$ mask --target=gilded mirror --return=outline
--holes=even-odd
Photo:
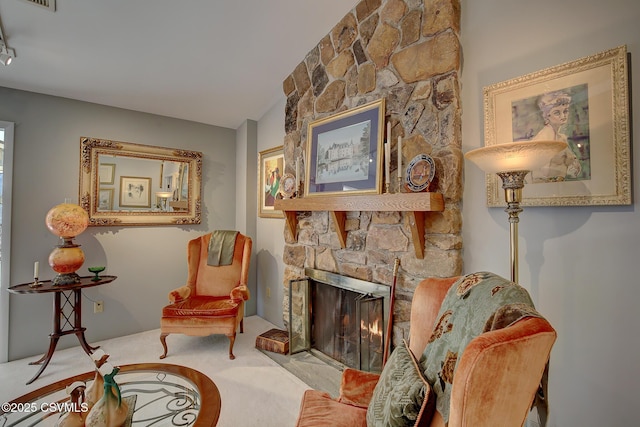
[[[201,196],[202,152],[153,146],[85,137],[81,137],[80,144],[81,157],[80,184],[80,205],[88,212],[91,226],[174,225],[201,224]]]

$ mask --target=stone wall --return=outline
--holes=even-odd
[[[327,212],[299,213],[297,242],[285,228],[284,320],[288,320],[288,284],[290,279],[304,277],[304,267],[311,267],[382,284],[392,285],[394,258],[401,260],[397,283],[394,317],[394,342],[407,335],[411,297],[418,282],[429,275],[443,277],[462,274],[461,212],[463,156],[461,150],[461,109],[459,80],[461,53],[459,38],[460,20],[460,0],[362,0],[318,44],[284,81],[283,88],[287,97],[284,147],[286,172],[295,173],[295,162],[306,150],[308,123],[383,98],[386,104],[385,121],[392,124],[392,165],[397,165],[397,139],[402,137],[404,165],[420,152],[432,155],[436,165],[436,177],[429,190],[444,193],[445,212],[426,214],[426,246],[424,259],[416,259],[405,214],[398,212],[351,212],[347,220],[347,247],[342,249]],[[392,193],[399,190],[392,178]],[[397,176],[392,166],[391,176]]]

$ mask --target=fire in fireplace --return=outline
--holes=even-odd
[[[290,353],[313,349],[346,366],[367,371],[378,372],[382,370],[385,322],[388,317],[390,290],[388,286],[365,281],[315,269],[305,269],[306,278],[291,281],[289,292],[290,302],[289,307]]]

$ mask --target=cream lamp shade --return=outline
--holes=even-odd
[[[523,142],[512,142],[487,146],[472,150],[466,153],[465,157],[476,164],[478,167],[487,173],[492,173],[514,171],[529,171],[538,169],[545,165],[557,154],[568,147],[567,143],[560,141],[527,141]]]
[[[159,191],[155,193],[156,197],[160,199],[163,206],[157,206],[159,207],[165,211],[167,211],[167,202],[169,198],[173,196],[173,192],[171,191]]]

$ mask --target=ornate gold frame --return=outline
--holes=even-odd
[[[80,137],[80,167],[79,196],[80,206],[89,213],[89,226],[185,225],[201,223],[201,211],[202,153],[196,151],[168,148],[85,137]],[[161,170],[163,162],[180,162],[188,165],[188,189],[187,208],[183,210],[172,212],[153,210],[115,210],[109,211],[99,210],[99,191],[105,191],[104,184],[100,185],[98,173],[99,155],[108,156],[113,159],[126,158],[134,161],[140,159],[158,161],[157,170]],[[161,189],[154,186],[152,192]]]
[[[632,203],[629,110],[628,70],[626,46],[621,46],[603,52],[492,85],[484,88],[485,146],[513,141],[518,133],[518,106],[548,92],[586,86],[582,93],[589,95],[581,102],[587,106],[582,113],[587,119],[586,133],[570,135],[575,140],[585,137],[588,153],[589,179],[560,181],[529,184],[529,176],[523,191],[522,206],[628,205]],[[487,174],[487,204],[491,207],[504,207],[501,183],[496,174]],[[583,156],[582,151],[577,154]]]
[[[266,194],[265,190],[266,186],[266,176],[267,172],[265,167],[267,162],[276,162],[280,167],[280,184],[284,173],[284,167],[285,169],[283,146],[278,146],[259,152],[258,159],[258,213],[259,217],[266,218],[284,218],[283,211],[274,209],[274,206],[270,206],[266,204]],[[280,195],[279,188],[276,193],[276,197]]]

